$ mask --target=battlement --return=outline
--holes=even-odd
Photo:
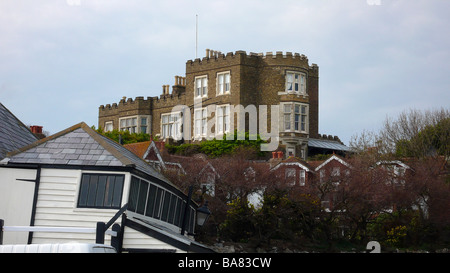
[[[229,52],[225,54],[220,51],[210,49],[206,49],[205,55],[202,59],[198,58],[194,60],[188,60],[186,64],[188,69],[200,65],[208,65],[208,66],[217,64],[222,65],[245,64],[253,63],[255,65],[259,62],[267,65],[290,66],[302,67],[302,68],[318,72],[318,68],[317,64],[312,64],[311,67],[308,63],[308,58],[304,54],[288,52],[276,51],[275,54],[273,52],[259,53],[250,52],[250,53],[241,50],[234,52]]]
[[[108,104],[104,105],[100,105],[99,109],[102,110],[107,110],[116,109],[121,106],[134,105],[143,105],[147,104],[150,105],[153,98],[151,97],[147,97],[147,99],[143,99],[145,98],[141,96],[137,97],[133,100],[132,98],[128,98],[128,100],[126,96],[123,96],[119,103]]]

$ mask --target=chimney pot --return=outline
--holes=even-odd
[[[277,154],[278,154],[278,158],[281,159],[283,158],[283,152],[282,151],[278,151]]]
[[[42,134],[42,128],[43,128],[42,126],[38,126],[34,125],[35,126],[30,126],[30,129],[33,134]]]

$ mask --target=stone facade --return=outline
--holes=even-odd
[[[185,137],[184,141],[194,141],[206,138],[202,129],[205,121],[212,123],[208,136],[212,133],[217,136],[233,129],[237,129],[243,121],[237,119],[238,115],[233,115],[232,120],[228,111],[236,110],[239,114],[237,105],[241,105],[247,110],[254,106],[258,114],[261,105],[267,105],[267,129],[273,121],[279,125],[279,136],[280,144],[286,148],[286,154],[306,158],[308,138],[319,138],[318,127],[318,91],[319,69],[316,64],[309,65],[307,57],[298,53],[284,52],[251,53],[247,54],[244,50],[225,54],[207,49],[205,57],[187,61],[185,77],[175,76],[175,82],[170,93],[170,85],[163,85],[163,93],[158,97],[138,97],[133,100],[124,98],[117,104],[99,106],[99,126],[108,130],[115,129],[130,129],[124,120],[129,117],[136,117],[136,121],[130,120],[133,131],[140,132],[140,117],[149,117],[146,132],[164,138],[185,131],[190,127],[190,138]],[[188,110],[182,114],[190,113],[190,126],[181,123],[182,119],[186,124],[189,120],[186,116],[168,116],[176,105],[187,106]],[[271,121],[271,105],[279,106],[278,120]],[[259,123],[247,114],[245,121],[245,128],[249,131],[249,124]],[[206,112],[198,112],[200,103],[202,108],[207,108]]]

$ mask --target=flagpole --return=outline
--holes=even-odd
[[[196,35],[195,50],[195,57],[197,60],[198,56],[198,15],[196,15]]]

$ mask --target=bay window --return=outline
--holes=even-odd
[[[308,131],[307,127],[308,121],[308,104],[297,103],[291,102],[293,103],[282,103],[282,109],[283,131],[307,133]]]

